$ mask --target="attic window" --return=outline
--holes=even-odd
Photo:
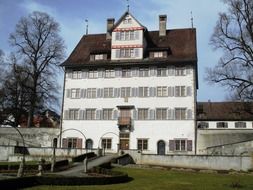
[[[150,58],[166,58],[167,56],[167,52],[165,51],[156,51],[154,52],[150,52]]]
[[[107,54],[91,54],[90,57],[90,61],[104,60],[107,60]]]
[[[132,23],[132,19],[128,16],[124,19],[123,24],[131,24]]]

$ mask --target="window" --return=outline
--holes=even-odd
[[[131,92],[131,88],[129,87],[122,87],[121,90],[121,97],[130,97]]]
[[[75,79],[81,79],[82,77],[82,71],[73,71],[73,73],[72,78]]]
[[[216,128],[228,128],[228,123],[226,122],[217,122],[216,126],[218,127]]]
[[[186,151],[187,150],[186,147],[186,140],[175,140],[175,150],[178,151]]]
[[[104,98],[113,98],[113,88],[104,88]]]
[[[96,54],[95,56],[95,60],[103,60],[104,58],[104,54]]]
[[[112,115],[113,109],[103,109],[103,120],[111,120],[112,119]]]
[[[207,122],[201,122],[198,124],[198,128],[203,128],[201,129],[208,128],[209,128],[209,123]]]
[[[140,68],[139,72],[139,76],[142,77],[148,77],[149,75],[149,68]]]
[[[69,112],[69,119],[72,120],[77,120],[78,118],[78,111],[80,110],[76,109],[70,109]]]
[[[167,69],[165,68],[157,68],[157,76],[159,77],[163,77],[167,75]]]
[[[246,128],[246,122],[236,122],[235,124],[235,128]]]
[[[166,57],[164,55],[164,51],[160,51],[158,52],[154,52],[154,58],[159,58]]]
[[[167,109],[165,108],[157,108],[156,111],[156,119],[159,120],[166,120],[167,118]]]
[[[139,87],[139,97],[148,97],[148,89],[150,88],[146,87]]]
[[[111,78],[115,77],[115,71],[113,70],[105,70],[105,78]]]
[[[186,108],[175,108],[175,119],[178,120],[182,120],[186,119]]]
[[[131,69],[123,69],[122,72],[122,76],[123,78],[130,77],[131,77]]]
[[[87,91],[87,98],[96,98],[96,88],[88,88]]]
[[[93,78],[98,78],[98,72],[95,70],[90,70],[88,74],[88,78],[95,79]]]
[[[186,87],[184,86],[176,86],[175,89],[175,96],[178,97],[182,97],[186,96]]]
[[[147,150],[148,148],[148,139],[137,139],[137,149],[140,150]]]
[[[95,120],[95,109],[86,109],[86,119],[89,120]]]
[[[163,97],[168,96],[167,89],[167,87],[165,86],[158,86],[157,89],[157,96],[159,97]]]
[[[67,148],[77,148],[77,138],[67,138]]]
[[[101,144],[102,142],[101,146],[102,144],[102,148],[107,149],[111,149],[112,147],[112,139],[108,138],[103,138]]]
[[[71,98],[80,98],[80,89],[71,89]]]
[[[182,76],[186,75],[186,71],[184,67],[176,67],[175,71],[175,75],[178,76]]]
[[[131,24],[132,22],[132,18],[128,17],[127,17],[123,20],[123,24]]]
[[[128,49],[120,49],[120,57],[123,58],[129,58],[134,57],[134,49],[132,48]]]
[[[147,120],[148,118],[148,109],[138,109],[138,119],[141,120]]]

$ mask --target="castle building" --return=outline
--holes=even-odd
[[[197,72],[196,30],[192,28],[186,29],[166,29],[167,15],[159,15],[159,31],[150,31],[137,20],[130,12],[126,11],[116,23],[114,19],[107,19],[107,29],[105,34],[87,34],[83,36],[71,54],[62,65],[65,69],[62,130],[61,145],[66,148],[104,148],[106,152],[114,152],[131,149],[138,150],[148,154],[194,154],[196,145],[195,139],[196,133],[196,93],[198,87]]]

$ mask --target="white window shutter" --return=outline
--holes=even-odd
[[[193,118],[192,111],[193,110],[189,109],[187,111],[187,119],[192,119]]]
[[[84,98],[84,89],[81,89],[80,98]]]
[[[71,97],[71,89],[67,89],[66,92],[66,97],[69,98]]]
[[[67,72],[66,70],[66,77],[68,78],[72,78],[72,70],[68,70]]]
[[[101,89],[99,87],[97,90],[97,98],[100,98],[101,96]]]
[[[83,110],[79,110],[79,120],[83,120]]]
[[[139,30],[136,30],[135,33],[135,40],[138,40],[139,38],[139,32],[140,34]]]
[[[82,73],[82,78],[85,79],[88,77],[88,70],[83,70]]]
[[[139,57],[139,51],[140,49],[139,48],[135,48],[134,50],[135,52],[135,57]]]
[[[155,110],[154,109],[150,109],[149,112],[149,118],[150,120],[154,120],[155,118]]]
[[[113,113],[113,119],[116,120],[118,119],[118,110],[114,110]]]
[[[154,96],[157,96],[157,88],[155,87],[153,87]]]
[[[69,119],[69,110],[65,110],[64,113],[64,119],[67,120]]]
[[[121,97],[121,94],[120,96],[121,92],[121,88],[117,88],[117,97]]]
[[[191,86],[188,86],[187,89],[187,96],[192,96],[192,90]]]
[[[115,54],[116,58],[120,58],[120,49],[116,49],[115,52]]]
[[[134,109],[133,112],[133,119],[136,120],[137,120],[137,115],[138,117],[137,110],[138,109]]]
[[[115,36],[116,40],[120,40],[120,32],[116,32],[116,34],[115,35],[117,36]]]
[[[174,95],[174,87],[168,87],[168,95],[169,97],[173,97]]]
[[[189,75],[191,74],[192,70],[193,69],[189,66],[187,67],[186,68],[186,74]]]
[[[171,66],[169,67],[168,68],[168,75],[170,76],[174,76],[175,74],[175,67]]]
[[[103,78],[104,69],[99,69],[98,72],[98,78]]]
[[[96,119],[99,120],[101,119],[101,110],[96,110]]]

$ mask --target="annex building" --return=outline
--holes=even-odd
[[[119,150],[138,149],[144,153],[157,154],[195,154],[196,141],[195,141],[197,125],[196,118],[196,91],[198,87],[197,74],[197,61],[196,32],[195,28],[181,29],[166,29],[167,15],[159,15],[159,31],[150,31],[137,20],[130,12],[126,11],[118,21],[107,19],[107,28],[103,34],[87,34],[83,36],[71,54],[62,65],[65,69],[64,91],[61,147],[70,148],[104,148],[106,152],[115,152]]]

